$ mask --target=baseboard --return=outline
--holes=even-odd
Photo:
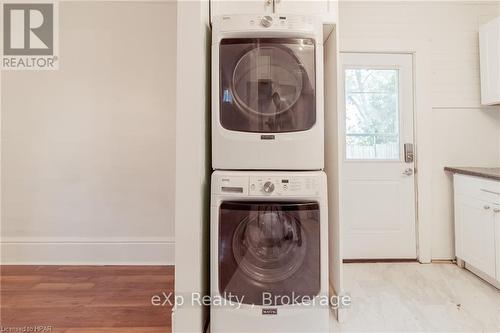
[[[148,237],[126,238],[62,238],[30,237],[2,237],[0,244],[0,252],[1,264],[6,265],[174,265],[174,255],[175,239],[171,237],[152,238]]]
[[[336,320],[340,323],[341,323],[345,322],[346,314],[348,310],[347,308],[339,307],[335,308],[331,308],[331,312]],[[329,295],[330,297],[334,296],[341,297],[342,293],[339,295],[331,283],[329,283]]]
[[[400,259],[392,258],[390,259],[343,259],[343,263],[345,264],[354,263],[405,263],[418,262],[417,259],[410,259],[404,258]]]
[[[465,268],[473,273],[486,282],[492,285],[498,289],[500,289],[500,281],[498,281],[494,278],[490,276],[489,276],[485,273],[471,265],[466,262],[464,262],[464,266]]]

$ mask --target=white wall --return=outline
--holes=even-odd
[[[60,2],[60,71],[2,72],[2,234],[2,263],[101,263],[162,264],[173,263],[174,228],[175,137],[176,62],[176,2]]]
[[[480,99],[478,41],[478,26],[491,18],[500,15],[500,2],[461,2],[362,2],[346,1],[340,3],[340,47],[342,52],[343,39],[367,38],[380,39],[404,39],[427,40],[430,44],[430,58],[432,69],[432,131],[431,135],[433,142],[432,161],[421,161],[432,165],[432,211],[425,215],[431,216],[432,234],[432,259],[451,259],[454,255],[453,241],[454,243],[452,211],[452,188],[451,177],[443,171],[444,166],[500,166],[500,108],[480,108]]]

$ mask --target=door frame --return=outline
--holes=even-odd
[[[415,165],[416,230],[417,244],[417,260],[421,263],[430,263],[432,258],[432,236],[431,232],[432,208],[432,125],[431,82],[430,41],[424,39],[342,38],[340,42],[340,53],[412,54],[413,60],[413,79],[414,145],[416,154]],[[339,213],[341,224],[343,219],[342,186],[339,190],[340,211]],[[338,163],[340,180],[343,174],[342,163]],[[338,111],[345,109],[339,99]],[[338,133],[341,133],[342,123],[338,121]],[[340,143],[344,141],[339,139],[338,149],[344,149]],[[343,79],[343,75],[338,75],[339,79]],[[340,71],[343,65],[339,62]],[[339,94],[344,93],[338,90]]]

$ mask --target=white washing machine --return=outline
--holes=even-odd
[[[326,175],[323,171],[301,172],[276,172],[216,171],[212,174],[211,197],[211,307],[210,332],[215,333],[226,333],[329,332],[328,282],[328,245],[327,194]]]
[[[216,17],[213,22],[212,45],[212,159],[213,169],[321,170],[324,166],[324,113],[323,80],[323,38],[322,25],[318,18],[294,15],[272,16],[242,15]]]

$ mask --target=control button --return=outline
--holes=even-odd
[[[267,28],[271,26],[272,24],[273,18],[270,16],[264,16],[261,21],[261,25]]]
[[[263,188],[262,190],[266,193],[272,193],[274,191],[275,187],[275,186],[272,182],[268,181],[264,183]]]
[[[251,190],[254,191],[256,187],[255,184],[251,184]]]

